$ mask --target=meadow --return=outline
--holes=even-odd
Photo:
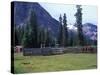
[[[81,53],[78,54],[77,52],[77,54],[73,53],[73,54],[71,53],[58,55],[42,56],[23,56],[23,54],[21,53],[15,53],[14,56],[14,73],[28,73],[32,72],[30,73],[39,72],[47,72],[58,71],[62,71],[77,70],[92,69],[96,69],[97,67],[97,54]]]

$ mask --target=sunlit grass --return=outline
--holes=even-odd
[[[24,56],[20,53],[18,54],[13,55],[15,56],[15,61],[14,59],[15,65],[14,63],[15,71],[14,69],[15,73],[22,73],[37,72],[43,72],[58,71],[62,71],[73,70],[88,69],[93,69],[97,68],[97,58],[96,54],[65,54],[59,55],[43,56]]]

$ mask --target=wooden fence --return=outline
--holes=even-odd
[[[43,48],[23,48],[23,55],[26,56],[30,56],[35,55],[33,56],[38,55],[53,55],[57,54],[70,53],[97,53],[97,47],[91,47],[93,46],[89,47],[85,46],[87,47],[74,47],[60,48],[49,48],[51,47]]]

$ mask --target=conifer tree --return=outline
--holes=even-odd
[[[29,48],[30,47],[30,43],[29,38],[30,40],[29,32],[29,28],[28,23],[25,27],[24,33],[22,41],[22,46],[23,44],[24,48]]]
[[[15,26],[14,29],[14,46],[15,46],[19,44],[18,35],[18,30]]]
[[[66,47],[67,45],[68,47],[68,34],[67,25],[66,14],[64,12],[63,21],[63,38],[62,45]]]
[[[38,38],[37,40],[38,35],[37,28],[38,30],[37,21],[36,15],[33,10],[31,10],[29,20],[26,26],[23,39],[23,43],[24,47],[35,48],[39,47],[38,46]]]
[[[46,34],[47,38],[46,36],[46,46],[49,47],[51,46],[51,38],[49,29],[48,27]]]
[[[62,17],[60,13],[59,22],[59,32],[58,39],[58,43],[61,47],[62,46],[63,36],[62,37],[63,34],[63,30],[62,32],[63,28],[62,23]]]
[[[77,41],[79,41],[79,45],[83,46],[84,44],[84,37],[82,27],[82,10],[81,5],[77,5],[77,7],[76,5],[77,11],[75,15],[76,19],[76,22],[78,30],[78,36],[79,40]]]

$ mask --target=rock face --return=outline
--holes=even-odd
[[[83,26],[83,29],[84,35],[88,37],[92,40],[97,40],[97,26],[93,24],[89,23],[85,23]]]
[[[21,26],[24,26],[28,20],[29,14],[31,9],[34,10],[35,14],[36,12],[37,20],[38,24],[40,27],[49,28],[50,32],[54,35],[52,36],[57,36],[58,35],[59,27],[59,22],[52,17],[40,4],[36,2],[32,3],[28,2],[14,2],[14,21],[15,25],[19,26],[23,25]],[[84,35],[92,40],[97,40],[97,26],[90,23],[86,23],[83,25],[83,29]],[[72,31],[74,36],[77,32],[74,26],[73,29],[70,30],[71,29],[67,29],[70,31],[67,32],[71,33],[72,33]]]

